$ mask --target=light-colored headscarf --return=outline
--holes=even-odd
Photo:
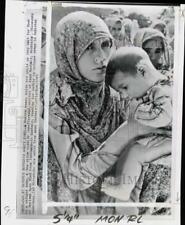
[[[103,21],[95,15],[86,12],[80,11],[82,12],[76,12],[69,14],[63,18],[59,21],[56,28],[56,32],[54,40],[55,49],[56,61],[58,68],[59,78],[55,73],[51,75],[51,85],[50,85],[52,89],[50,97],[51,104],[56,95],[58,91],[55,84],[60,88],[60,98],[59,100],[61,105],[65,105],[68,101],[69,98],[73,95],[72,92],[82,98],[84,105],[87,101],[87,96],[89,101],[93,100],[91,99],[96,99],[99,94],[104,86],[103,82],[96,83],[88,80],[81,76],[77,66],[78,61],[80,57],[88,46],[95,40],[102,37],[109,37],[112,41],[112,37],[107,27]],[[90,96],[87,95],[90,94]]]
[[[143,48],[143,45],[146,41],[151,40],[158,37],[162,39],[164,50],[164,61],[161,69],[165,69],[168,70],[170,66],[169,52],[168,47],[167,41],[164,35],[159,31],[155,29],[151,28],[141,28],[143,29],[139,29],[134,38],[134,46],[140,47]]]
[[[80,11],[69,14],[59,21],[56,27],[55,40],[54,39],[56,59],[57,64],[60,74],[64,74],[67,79],[72,83],[80,82],[84,83],[84,78],[80,74],[77,67],[77,63],[80,57],[89,45],[94,41],[102,37],[107,37],[113,39],[108,29],[103,20],[96,16],[87,12]]]
[[[122,47],[126,45],[125,32],[124,26],[123,25],[123,21],[121,17],[117,15],[112,15],[108,16],[106,19],[105,17],[105,22],[109,28],[110,30],[111,31],[114,26],[115,26],[117,22],[120,22],[122,26],[122,27],[119,38],[115,39],[114,38],[114,42],[116,49],[120,47]]]

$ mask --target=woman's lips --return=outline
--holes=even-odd
[[[99,67],[94,68],[94,70],[100,69],[98,70],[105,69],[106,69],[106,66],[104,65]]]
[[[106,72],[106,66],[102,66],[102,67],[95,68],[94,70],[99,71],[97,72],[101,74]]]

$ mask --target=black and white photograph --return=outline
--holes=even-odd
[[[149,203],[171,203],[171,163],[172,141],[173,100],[174,31],[175,13],[173,7],[147,7],[148,13],[141,7],[128,7],[124,10],[123,6],[113,8],[83,7],[63,7],[58,4],[53,4],[51,28],[49,92],[48,118],[47,185],[47,197],[50,202],[104,203],[138,202]],[[116,207],[105,207],[105,205],[96,207],[78,206],[68,209],[85,215],[107,214],[124,213],[124,208]],[[155,215],[159,214],[166,215],[170,214],[170,208],[154,207],[155,208],[140,207],[132,212]],[[39,154],[38,185],[42,188],[42,182],[47,182],[42,179],[43,161]],[[40,154],[43,155],[44,143],[44,134],[40,140]],[[44,90],[41,86],[41,104],[44,105]],[[41,115],[44,123],[44,109]]]

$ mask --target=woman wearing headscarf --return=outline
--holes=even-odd
[[[115,200],[101,192],[101,184],[105,175],[109,173],[113,165],[128,142],[140,134],[146,134],[152,130],[134,122],[129,125],[130,129],[138,128],[137,132],[131,132],[128,137],[128,126],[121,126],[121,140],[115,144],[111,144],[109,148],[106,144],[100,145],[118,128],[124,121],[124,112],[120,102],[118,93],[104,83],[107,64],[112,50],[112,43],[113,39],[104,21],[92,14],[80,11],[68,14],[58,22],[54,40],[57,68],[50,76],[49,113],[49,128],[48,132],[49,136],[48,149],[48,200],[58,202],[85,202],[90,203],[114,201]],[[63,212],[67,209],[71,212],[77,212],[82,215],[91,214],[108,213],[113,214],[115,209],[110,207],[93,207],[83,206],[81,207],[71,207],[55,208],[59,212]],[[43,121],[41,118],[40,127],[40,147],[38,169],[38,186],[42,188],[43,144]]]
[[[123,21],[121,17],[117,15],[112,15],[110,16],[105,19],[105,23],[106,23],[114,39],[114,44],[116,49],[118,49],[120,47],[127,46],[128,43],[125,35],[125,30],[123,25]]]
[[[152,25],[151,26],[151,27],[160,31],[165,36],[166,40],[168,43],[168,50],[169,54],[170,66],[173,71],[174,59],[174,39],[171,39],[171,35],[170,37],[168,30],[169,32],[169,25],[168,23],[168,27],[165,22],[161,20],[157,20],[155,21],[154,21]],[[174,25],[172,22],[172,27],[174,27]]]
[[[150,28],[141,28],[136,34],[134,38],[134,46],[140,47],[144,49],[147,53],[149,56],[151,61],[157,70],[160,70],[160,72],[167,75],[168,73],[166,72],[170,70],[169,46],[166,39],[162,33],[156,29]]]

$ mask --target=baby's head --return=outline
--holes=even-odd
[[[111,86],[118,91],[125,97],[135,98],[142,97],[150,87],[151,86],[152,74],[155,70],[147,54],[142,48],[136,47],[121,47],[113,54],[108,64],[107,69],[106,79],[106,83]]]

